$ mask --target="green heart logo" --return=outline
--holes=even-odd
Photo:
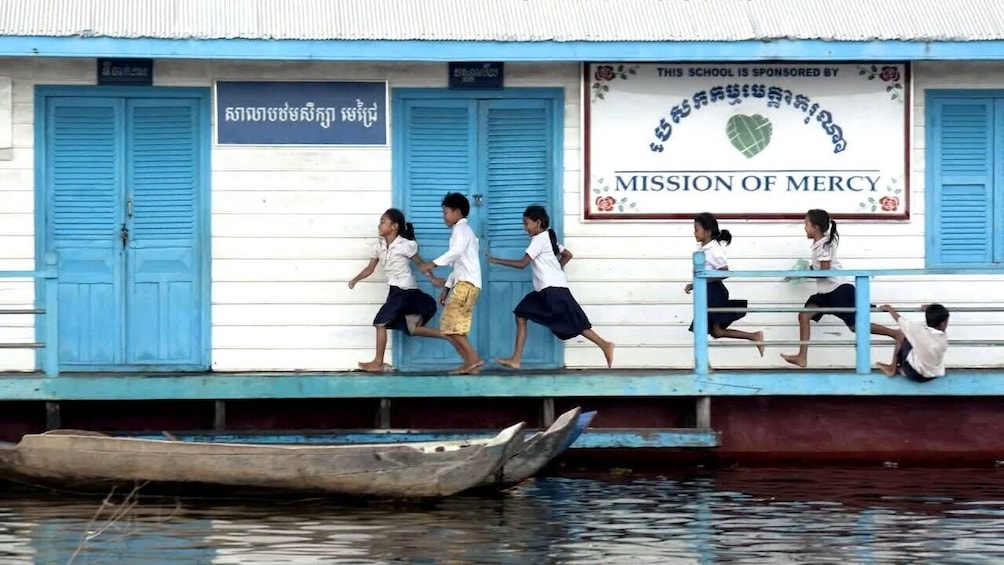
[[[731,143],[737,150],[749,159],[761,152],[769,145],[772,134],[772,123],[762,115],[756,114],[751,116],[738,114],[729,118],[726,128],[726,133]]]

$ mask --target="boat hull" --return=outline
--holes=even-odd
[[[351,496],[410,499],[439,498],[453,495],[483,484],[499,473],[505,461],[523,448],[523,423],[507,428],[491,440],[482,444],[459,448],[425,446],[418,448],[404,444],[336,446],[289,446],[168,441],[65,433],[30,435],[0,453],[0,464],[9,475],[47,485],[74,485],[122,482],[186,483],[328,493]]]

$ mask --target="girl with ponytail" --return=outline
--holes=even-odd
[[[614,344],[603,339],[593,330],[590,322],[580,306],[571,294],[563,268],[572,257],[572,253],[559,244],[545,208],[537,205],[531,205],[525,209],[523,216],[523,227],[530,236],[530,243],[523,257],[518,260],[503,259],[492,256],[486,248],[486,255],[490,263],[521,269],[531,264],[534,290],[525,296],[514,309],[516,328],[515,346],[511,357],[495,359],[501,364],[516,370],[520,368],[522,354],[527,335],[527,319],[546,327],[559,339],[566,340],[581,335],[595,344],[602,350],[608,367],[612,367]]]
[[[724,247],[731,243],[732,237],[728,230],[720,230],[717,220],[711,213],[702,213],[694,218],[694,235],[705,257],[705,270],[728,270],[728,262]],[[762,357],[764,353],[763,331],[751,332],[729,329],[730,324],[746,316],[746,311],[734,312],[708,312],[708,332],[715,339],[723,337],[753,341]],[[707,290],[707,308],[726,308],[745,309],[749,306],[747,300],[730,299],[729,291],[721,278],[708,279]],[[692,283],[688,283],[684,290],[689,294],[693,288]],[[693,333],[693,322],[689,329]]]
[[[812,240],[810,270],[838,270],[842,267],[837,257],[839,238],[836,223],[824,209],[810,209],[806,214],[804,224],[806,237]],[[804,306],[817,309],[830,308],[855,308],[855,290],[854,285],[840,277],[816,278],[818,292],[809,297]],[[841,319],[851,332],[855,332],[855,311],[833,312],[818,311],[816,312],[800,312],[798,316],[800,345],[797,354],[781,354],[782,358],[789,363],[803,368],[807,366],[807,350],[811,331],[809,321],[821,321],[824,315],[829,314]],[[870,326],[870,334],[889,336],[899,341],[901,332],[872,322]]]
[[[438,329],[425,327],[438,311],[435,299],[418,288],[416,280],[412,272],[410,262],[422,263],[412,224],[405,221],[405,216],[399,209],[390,208],[382,215],[378,227],[379,240],[374,243],[369,264],[347,284],[352,290],[358,282],[372,275],[378,263],[383,266],[389,287],[387,299],[376,315],[373,323],[376,330],[376,351],[373,361],[359,363],[359,368],[368,372],[383,372],[391,368],[383,362],[388,339],[387,328],[417,336],[443,338]],[[443,285],[439,279],[433,279],[434,284]]]

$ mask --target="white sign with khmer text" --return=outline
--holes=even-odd
[[[586,66],[586,91],[588,97],[586,219],[657,219],[690,218],[704,210],[725,218],[777,219],[802,217],[807,209],[822,207],[838,218],[907,219],[907,152],[908,67],[903,64],[823,64],[755,63],[733,64],[637,64],[599,63]]]

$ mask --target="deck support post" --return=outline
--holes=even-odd
[[[553,398],[545,398],[542,403],[541,410],[541,416],[542,426],[540,427],[546,428],[550,427],[555,421],[555,404]]]
[[[701,429],[711,429],[711,397],[706,396],[702,397],[698,397],[695,402],[696,420],[696,428]]]
[[[381,398],[380,401],[377,422],[377,427],[380,429],[390,429],[391,425],[391,400],[388,398]]]
[[[43,284],[45,294],[44,305],[45,313],[42,318],[45,323],[45,345],[42,355],[42,366],[46,377],[59,377],[59,345],[58,316],[59,292],[57,273],[58,258],[55,253],[50,252],[45,255],[46,273]]]
[[[870,298],[870,278],[866,276],[855,276],[855,309],[856,373],[860,375],[867,375],[872,372],[871,363],[870,322],[871,313]]]
[[[694,314],[693,323],[695,374],[700,377],[705,377],[709,374],[710,364],[709,358],[708,321],[708,310],[707,299],[708,293],[707,278],[698,275],[699,271],[703,270],[705,257],[703,251],[696,251],[693,256],[692,294],[693,298],[693,310]]]
[[[46,430],[50,430],[59,429],[61,426],[60,402],[45,402],[46,414]]]
[[[226,406],[225,401],[217,400],[214,404],[214,413],[213,426],[215,431],[224,431],[226,427]]]

